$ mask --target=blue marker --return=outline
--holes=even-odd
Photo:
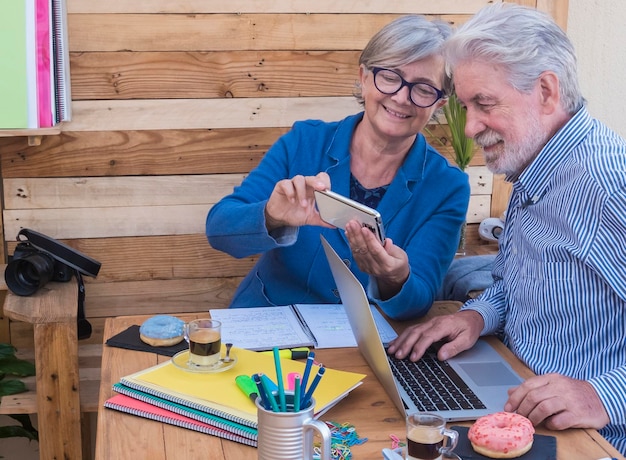
[[[306,391],[306,385],[307,385],[311,369],[315,358],[315,354],[312,350],[308,355],[301,381],[301,392],[303,398]],[[301,406],[304,401],[301,398]]]
[[[320,366],[317,373],[312,382],[303,399],[301,404],[301,408],[304,409],[309,405],[310,401],[315,390],[325,371],[324,367]]]
[[[271,405],[266,392],[262,384],[260,374],[252,374],[252,378],[257,387],[258,391],[258,395],[260,396],[262,406],[267,410],[271,410]]]

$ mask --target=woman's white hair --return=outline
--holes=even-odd
[[[369,69],[373,67],[382,67],[392,69],[396,69],[403,66],[434,55],[442,55],[444,42],[453,33],[450,25],[442,21],[435,20],[431,21],[421,15],[405,15],[394,20],[385,26],[372,37],[360,55],[359,64]],[[442,91],[446,94],[450,94],[452,85],[450,77],[445,74]],[[360,104],[364,104],[359,83],[357,82],[354,94]]]

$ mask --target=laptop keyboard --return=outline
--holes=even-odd
[[[437,359],[435,350],[429,350],[418,362],[412,362],[407,359],[401,360],[389,355],[388,357],[394,376],[402,386],[420,411],[483,409],[486,407],[475,394],[448,364]]]

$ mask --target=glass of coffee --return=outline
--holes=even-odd
[[[189,345],[189,360],[191,364],[202,367],[210,367],[218,364],[221,356],[221,322],[210,319],[197,319],[185,324],[184,329],[184,336]]]
[[[446,422],[444,418],[435,414],[424,412],[419,412],[408,415],[407,420],[407,437],[406,460],[440,460],[443,458],[449,458],[448,454],[456,447],[458,440],[458,432],[446,428]]]

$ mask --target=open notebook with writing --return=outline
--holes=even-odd
[[[250,375],[261,372],[276,381],[275,366],[272,356],[234,347],[230,353],[238,358],[237,364],[232,368],[223,372],[206,374],[192,373],[182,370],[169,361],[124,377],[118,383],[124,386],[178,404],[211,414],[246,426],[257,428],[257,410],[255,404],[236,386],[235,379],[238,375]],[[320,415],[348,395],[350,391],[360,385],[366,375],[327,368],[324,377],[313,394],[316,401],[315,414]],[[305,364],[296,360],[280,359],[283,375],[293,372],[303,373]]]
[[[211,317],[222,322],[222,340],[250,350],[269,350],[274,347],[283,348],[292,348],[304,346],[312,346],[316,348],[333,348],[358,347],[343,305],[339,304],[295,304],[286,306],[219,309],[210,310]],[[386,344],[398,336],[396,332],[375,307],[370,306],[382,342]]]

